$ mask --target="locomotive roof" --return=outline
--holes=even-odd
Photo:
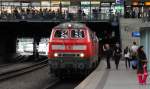
[[[70,24],[72,28],[85,28],[87,26],[85,24],[73,22],[65,22],[67,23],[62,23],[55,27],[56,28],[68,28],[68,27]]]

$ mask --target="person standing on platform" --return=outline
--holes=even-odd
[[[124,49],[124,53],[125,63],[126,68],[130,68],[130,51],[128,47],[128,46]]]
[[[144,47],[142,46],[139,47],[137,53],[138,51],[138,63],[137,67],[138,65],[137,70],[137,75],[139,84],[146,84],[147,76],[148,76],[147,69],[147,60],[146,55],[144,51]]]
[[[136,69],[137,67],[137,51],[138,47],[136,43],[137,42],[133,42],[133,45],[131,47],[131,65],[133,69]]]
[[[118,71],[118,67],[121,56],[122,51],[120,46],[117,42],[114,48],[113,53],[113,54],[115,62],[116,68]]]
[[[107,69],[110,69],[111,67],[110,63],[110,59],[112,55],[112,51],[109,44],[105,44],[105,55],[107,63]]]

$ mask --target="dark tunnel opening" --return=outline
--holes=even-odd
[[[2,59],[9,60],[10,58],[9,59],[8,55],[12,55],[16,53],[16,50],[17,38],[26,38],[31,37],[29,38],[34,38],[37,42],[38,43],[41,38],[49,38],[51,33],[52,28],[60,23],[61,22],[1,22],[0,24],[0,28],[3,28],[0,31],[0,41],[1,41],[0,45],[1,49],[0,53],[0,57],[2,57]],[[98,36],[99,40],[100,49],[101,47],[102,49],[102,45],[105,43],[115,44],[116,42],[120,42],[120,38],[119,25],[115,26],[112,26],[111,23],[107,22],[84,22],[91,30],[95,31],[97,36]],[[101,48],[100,50],[102,50]]]

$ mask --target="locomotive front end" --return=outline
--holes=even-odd
[[[91,67],[91,61],[89,60],[91,55],[90,50],[89,51],[91,43],[90,45],[89,35],[87,35],[88,31],[83,26],[82,28],[77,26],[71,27],[72,24],[68,24],[69,27],[62,27],[60,26],[53,29],[52,32],[49,44],[49,51],[48,56],[49,60],[50,70],[51,72],[56,74],[57,75],[61,74],[63,70],[64,71],[74,72],[81,71],[83,72],[90,69]]]

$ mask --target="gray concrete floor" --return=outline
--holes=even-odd
[[[120,64],[120,68],[121,69],[117,70],[113,68],[110,70],[109,71],[108,77],[106,81],[105,85],[103,89],[150,89],[150,77],[148,77],[147,85],[140,85],[137,80],[137,77],[136,70],[128,69],[125,68],[124,61],[121,61]]]
[[[106,69],[106,62],[107,61],[103,60],[95,71],[89,75],[86,79],[79,84],[75,89],[150,89],[150,77],[148,76],[147,84],[146,85],[142,85],[138,84],[136,70],[130,69],[126,69],[125,64],[125,62],[124,61],[120,61],[119,69],[117,71],[115,68],[114,61],[111,61],[111,69]]]

